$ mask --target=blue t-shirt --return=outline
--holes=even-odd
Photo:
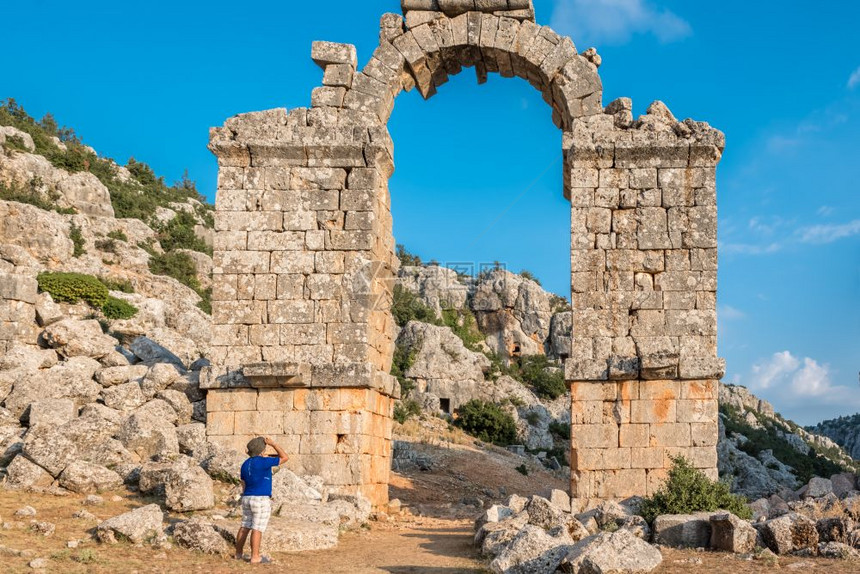
[[[256,457],[248,458],[243,464],[241,468],[241,478],[245,485],[243,496],[272,496],[272,475],[271,468],[279,466],[279,457],[270,457],[258,456]]]

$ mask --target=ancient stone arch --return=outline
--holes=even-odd
[[[396,330],[389,308],[398,261],[394,253],[388,179],[394,170],[393,146],[386,124],[398,93],[415,88],[427,99],[465,67],[475,67],[480,82],[491,72],[525,79],[541,92],[563,134],[564,192],[572,204],[571,228],[573,343],[564,371],[572,393],[571,494],[580,498],[612,498],[652,492],[665,476],[670,457],[681,453],[712,476],[716,474],[717,384],[724,367],[716,352],[716,169],[725,143],[722,134],[703,123],[676,120],[659,101],[634,122],[629,100],[618,100],[603,108],[598,56],[594,50],[578,53],[572,41],[535,22],[530,0],[402,0],[405,17],[388,13],[381,18],[380,45],[360,72],[354,46],[317,41],[311,56],[324,70],[323,85],[313,90],[311,108],[277,109],[238,115],[211,132],[211,148],[219,161],[214,271],[212,365],[201,382],[208,390],[208,436],[240,449],[252,433],[272,434],[288,449],[295,470],[319,475],[342,494],[363,494],[379,505],[387,500],[393,402],[400,395],[397,381],[389,374]]]

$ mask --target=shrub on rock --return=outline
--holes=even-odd
[[[107,300],[101,308],[102,312],[107,319],[116,320],[123,320],[132,318],[137,314],[138,310],[135,306],[113,296],[108,296]]]
[[[516,439],[516,424],[512,416],[493,403],[477,399],[473,399],[461,406],[457,411],[458,417],[454,423],[468,433],[485,442],[492,443],[504,446],[513,443]]]
[[[75,303],[82,300],[97,308],[101,308],[108,300],[108,288],[94,276],[78,273],[46,272],[38,274],[37,279],[40,290],[51,294],[52,298],[58,302]]]
[[[651,523],[657,516],[667,514],[690,514],[698,512],[710,512],[718,510],[728,511],[743,519],[751,519],[752,513],[744,497],[732,494],[728,485],[717,481],[712,481],[699,470],[691,466],[690,462],[681,456],[673,459],[673,466],[670,470],[666,483],[650,497],[643,500],[638,513]]]

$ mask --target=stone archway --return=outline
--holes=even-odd
[[[426,99],[463,67],[475,67],[480,82],[489,72],[524,78],[543,94],[563,135],[564,187],[572,206],[571,228],[573,340],[565,371],[572,395],[571,495],[581,498],[615,498],[652,492],[663,480],[671,455],[682,454],[711,475],[716,475],[717,383],[724,369],[716,353],[716,168],[725,142],[721,133],[700,122],[677,121],[659,101],[634,123],[629,100],[618,100],[603,109],[596,51],[577,52],[572,41],[535,22],[530,0],[403,0],[405,17],[388,13],[381,18],[380,45],[360,72],[354,46],[315,41],[311,56],[324,70],[323,86],[312,90],[312,107],[241,114],[212,130],[210,147],[219,159],[214,273],[212,363],[201,385],[209,389],[207,435],[238,448],[255,432],[276,435],[286,446],[295,470],[319,475],[343,494],[362,494],[378,505],[386,501],[391,449],[391,414],[400,390],[390,371],[396,328],[389,311],[393,279],[397,271],[388,186],[394,168],[393,147],[386,125],[398,93],[417,88]]]

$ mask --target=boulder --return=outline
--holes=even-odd
[[[750,553],[755,549],[758,533],[752,525],[731,513],[718,513],[710,517],[711,532],[710,547],[715,550],[736,553]]]
[[[553,574],[573,547],[573,542],[562,528],[549,532],[540,527],[532,525],[526,525],[510,542],[490,564],[490,571],[499,574]]]
[[[854,521],[848,517],[829,517],[820,519],[816,523],[816,529],[818,533],[820,543],[836,542],[840,543],[844,543],[848,541],[849,535],[854,528]]]
[[[161,399],[157,398],[148,401],[133,411],[133,414],[141,416],[148,416],[157,418],[169,423],[172,425],[176,425],[178,421],[178,417],[176,411],[169,403]]]
[[[178,441],[174,424],[146,412],[130,414],[122,423],[116,437],[127,449],[135,453],[143,460],[159,456],[168,456],[179,452]]]
[[[636,537],[645,541],[649,541],[651,538],[651,529],[647,522],[642,516],[636,515],[631,515],[626,518],[619,524],[618,528],[626,530],[630,532]],[[590,534],[592,533],[585,530]]]
[[[564,571],[579,574],[608,574],[613,573],[636,574],[652,572],[662,561],[662,556],[659,550],[635,536],[627,530],[619,530],[613,533],[600,533],[582,540],[570,549],[562,564]]]
[[[279,467],[273,475],[272,482],[272,495],[273,511],[277,513],[277,509],[283,504],[308,503],[317,503],[323,501],[323,496],[321,492],[311,487],[301,478],[287,468]]]
[[[164,496],[165,492],[165,486],[171,473],[175,467],[180,465],[185,466],[189,465],[184,457],[179,460],[171,462],[155,462],[149,461],[141,465],[139,473],[138,484],[139,491],[143,494]]]
[[[234,450],[212,443],[207,443],[207,447],[208,453],[202,455],[203,459],[201,465],[213,479],[223,482],[234,484],[238,484],[240,480],[241,465],[243,464],[247,457],[238,453]]]
[[[16,416],[20,417],[31,403],[45,399],[66,398],[72,399],[78,407],[95,401],[103,388],[93,380],[93,375],[100,366],[98,362],[88,357],[72,357],[48,369],[31,372],[9,371],[0,375],[15,374],[13,390],[5,398],[4,406]]]
[[[30,460],[44,469],[55,478],[59,476],[67,466],[77,459],[77,446],[64,433],[57,428],[47,426],[33,427],[26,435],[22,452]]]
[[[338,537],[338,526],[308,521],[297,518],[287,518],[273,516],[270,520],[265,534],[263,544],[265,552],[293,552],[330,549],[337,545]],[[235,544],[235,535],[240,523],[219,521],[215,526],[230,544]]]
[[[803,498],[820,498],[832,493],[833,493],[833,487],[830,479],[819,477],[813,477],[806,486],[806,490],[802,495]]]
[[[58,358],[56,351],[52,349],[42,349],[31,345],[15,344],[0,359],[0,371],[19,369],[30,372],[49,368],[57,364]]]
[[[163,534],[163,512],[157,504],[150,504],[106,520],[98,525],[96,529],[96,535],[99,541],[106,543],[115,543],[122,540],[127,540],[135,544],[141,544]]]
[[[554,505],[548,500],[542,497],[537,496],[533,496],[526,508],[529,517],[528,522],[529,524],[543,528],[544,530],[563,529],[566,535],[574,541],[581,539],[588,535],[583,525],[575,518]]]
[[[30,488],[31,487],[46,487],[50,486],[54,478],[41,467],[32,462],[23,455],[17,455],[6,468],[6,477],[5,488],[14,490]]]
[[[206,554],[210,554],[226,556],[234,552],[234,543],[229,542],[223,537],[218,529],[211,523],[198,518],[194,518],[190,520],[177,522],[173,528],[173,538],[179,546]]]
[[[844,560],[853,559],[857,559],[860,555],[857,550],[846,544],[837,542],[829,542],[825,543],[819,543],[818,550],[819,555],[825,558],[840,559]]]
[[[59,426],[71,420],[77,416],[77,408],[73,400],[66,398],[60,398],[58,399],[47,399],[34,402],[30,404],[28,412],[28,422],[31,427],[40,424],[55,426]]]
[[[146,337],[141,336],[136,338],[129,347],[132,352],[143,362],[152,364],[157,363],[171,363],[185,370],[185,366],[180,358],[175,354],[155,341]]]
[[[693,514],[663,515],[656,517],[653,523],[653,539],[654,543],[676,548],[707,548],[710,542],[711,537],[710,514],[705,512]]]
[[[178,365],[171,363],[155,363],[149,370],[144,377],[141,383],[142,390],[148,399],[154,397],[157,393],[166,389],[182,376],[184,371]]]
[[[46,327],[42,334],[44,342],[65,357],[85,356],[97,359],[113,352],[117,342],[114,338],[104,334],[98,321],[94,320],[85,320],[63,319]]]
[[[187,424],[191,422],[193,408],[185,393],[175,390],[167,389],[157,392],[156,397],[169,405],[175,413],[175,424],[180,425]]]
[[[91,493],[114,489],[120,487],[123,483],[122,477],[115,472],[103,466],[85,461],[78,460],[69,464],[59,476],[59,485],[68,490],[78,493]]]
[[[215,503],[213,485],[213,481],[201,467],[195,465],[172,469],[168,475],[165,483],[166,505],[169,509],[179,512],[186,512],[198,510],[204,510],[214,507]]]
[[[490,368],[490,361],[482,354],[467,349],[460,338],[448,327],[432,325],[416,321],[410,321],[400,332],[397,343],[415,358],[404,376],[409,378],[423,381],[423,393],[448,400],[448,411],[450,412],[472,399],[484,397],[484,372]],[[433,403],[430,410],[440,410],[441,404]]]
[[[523,511],[515,515],[507,518],[498,522],[489,522],[481,526],[477,531],[475,537],[475,544],[481,548],[482,555],[493,558],[499,555],[522,529],[527,525],[529,517],[527,512]]]
[[[600,503],[593,513],[595,519],[600,529],[604,529],[611,528],[612,526],[621,524],[630,514],[628,510],[616,501],[608,500]]]
[[[144,404],[146,400],[140,386],[137,382],[129,382],[106,388],[101,393],[102,399],[105,405],[110,408],[122,411],[131,411]]]
[[[571,499],[567,492],[556,489],[550,489],[542,493],[543,497],[549,500],[552,505],[561,510],[567,513],[571,512]]]
[[[842,473],[833,475],[830,479],[833,492],[836,496],[842,498],[856,491],[856,476],[852,473]]]
[[[205,448],[206,440],[206,426],[202,423],[194,422],[176,427],[176,431],[180,452],[183,454],[196,457]]]
[[[461,310],[466,307],[468,295],[468,287],[461,282],[456,272],[449,268],[436,265],[422,266],[402,266],[397,277],[397,285],[414,294],[428,307],[434,310],[437,317],[441,317],[443,309],[456,309]]]
[[[552,306],[549,293],[543,290],[538,283],[502,269],[495,269],[481,276],[475,287],[470,304],[481,332],[487,334],[486,343],[497,355],[507,359],[519,354],[526,355],[544,354],[545,350],[545,343],[549,337],[552,314]]]
[[[764,542],[768,548],[777,554],[786,554],[796,551],[807,549],[815,549],[819,541],[819,537],[815,522],[805,516],[795,513],[790,513],[775,519],[769,520],[757,526]]]
[[[331,510],[338,517],[339,523],[341,529],[352,529],[366,524],[370,517],[372,512],[372,506],[369,500],[360,495],[356,496],[339,494],[332,494],[324,506]],[[286,505],[281,507],[282,515],[286,507]]]
[[[141,364],[135,365],[127,365],[107,367],[101,369],[95,373],[95,379],[104,387],[111,387],[122,384],[131,382],[138,383],[142,381],[144,376],[148,373],[149,367]]]
[[[501,505],[491,505],[475,522],[475,527],[476,533],[484,525],[488,523],[497,523],[513,515],[512,510],[508,507]]]
[[[550,336],[548,348],[548,354],[556,358],[563,359],[570,356],[572,348],[572,312],[566,311],[557,313],[551,316],[550,332]]]

